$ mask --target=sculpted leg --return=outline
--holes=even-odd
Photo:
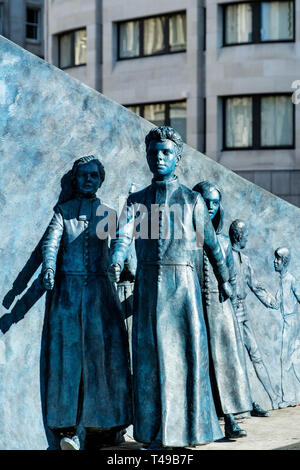
[[[249,320],[246,320],[243,324],[244,342],[250,358],[255,370],[257,376],[260,381],[261,382],[271,401],[273,409],[277,408],[280,398],[274,390],[260,352],[252,329]],[[254,416],[269,416],[269,413],[263,410],[255,402],[253,405],[253,410],[251,414]]]

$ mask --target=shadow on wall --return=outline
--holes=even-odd
[[[46,291],[43,284],[42,273],[39,274],[28,288],[28,284],[40,267],[42,263],[42,244],[46,232],[45,232],[34,249],[26,263],[14,281],[12,287],[5,295],[3,299],[2,304],[7,310],[11,308],[16,298],[22,294],[22,297],[17,300],[11,311],[4,314],[0,319],[0,329],[4,335],[7,333],[13,324],[20,322],[40,298],[46,293],[45,302],[45,315],[41,340],[40,373],[40,389],[43,418],[43,422],[49,449],[59,449],[59,437],[48,428],[46,421],[46,391],[48,372],[47,366],[48,362],[48,348],[49,344],[48,331],[49,310],[53,293],[52,291]],[[133,276],[126,262],[118,287],[118,291],[128,331],[131,321],[128,317],[132,315],[132,306]],[[74,196],[73,188],[71,182],[71,170],[61,178],[61,191],[57,202],[54,207],[54,211],[58,204],[71,200]]]
[[[21,295],[25,291],[24,295],[16,302],[10,312],[4,314],[0,319],[0,329],[3,334],[7,333],[12,325],[21,321],[38,300],[46,293],[45,304],[45,316],[41,342],[40,375],[41,380],[40,386],[43,420],[47,440],[50,449],[54,449],[58,447],[58,440],[49,429],[45,420],[46,413],[45,406],[45,397],[47,370],[47,347],[48,341],[47,337],[48,307],[50,305],[52,292],[50,291],[46,292],[43,283],[41,274],[40,273],[28,288],[28,284],[42,263],[42,253],[41,248],[45,231],[43,235],[24,266],[16,278],[11,289],[6,294],[1,304],[8,310],[14,302],[16,297]],[[73,192],[71,182],[71,170],[61,178],[61,191],[57,202],[54,208],[60,203],[64,202],[72,198]]]
[[[42,296],[46,292],[42,282],[41,275],[39,275],[34,281],[23,296],[16,303],[11,312],[6,314],[0,318],[0,329],[4,334],[8,331],[12,324],[17,323],[24,318],[25,315]],[[9,292],[4,297],[2,304],[6,309],[9,309],[17,296],[21,295],[27,287],[30,280],[38,269],[42,262],[42,254],[41,249],[44,233],[41,239],[33,251],[25,265],[13,283],[13,285]],[[71,171],[69,171],[61,178],[61,191],[57,203],[54,208],[59,204],[67,201],[72,198],[73,194],[71,183]]]

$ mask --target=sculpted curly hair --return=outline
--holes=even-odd
[[[170,140],[174,142],[177,148],[177,155],[180,159],[182,157],[183,145],[183,141],[179,133],[173,128],[169,126],[159,126],[161,127],[156,127],[150,130],[150,132],[145,136],[146,152],[149,146],[152,141],[157,141]]]

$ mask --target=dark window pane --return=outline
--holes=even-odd
[[[186,48],[186,13],[179,14],[173,15],[169,18],[169,39],[170,51],[185,50]]]
[[[27,8],[27,16],[26,14],[27,19],[27,23],[31,23],[36,24],[38,23],[38,11],[37,9]]]
[[[252,41],[252,8],[251,4],[247,3],[241,3],[243,4],[230,5],[225,8],[225,44],[247,43]]]
[[[178,131],[184,141],[186,141],[186,102],[178,102],[176,103],[170,103],[169,107],[170,111],[170,126],[174,128],[174,129]]]
[[[27,8],[26,13],[26,37],[27,39],[31,39],[38,40],[39,38],[39,15],[40,11],[37,9]]]
[[[120,58],[132,57],[136,57],[140,55],[139,38],[140,40],[139,31],[139,21],[131,21],[124,23],[119,24],[119,54]]]
[[[293,146],[293,104],[290,96],[286,96],[270,96],[261,98],[261,146]]]
[[[156,18],[152,18],[144,20],[143,24],[144,28],[144,55],[150,55],[162,52],[166,50],[165,37],[165,21],[166,21],[165,17],[158,17]]]
[[[38,38],[38,30],[37,26],[27,24],[26,27],[26,38],[31,39],[33,39],[37,40]]]
[[[69,67],[73,65],[72,56],[72,33],[67,33],[69,34],[65,34],[60,37],[60,67],[63,68]]]
[[[261,2],[261,17],[262,21],[261,34],[261,41],[278,40],[286,40],[293,39],[294,33],[294,10],[292,1],[273,1],[269,2]]]
[[[144,108],[144,118],[157,126],[160,126],[165,125],[166,121],[165,112],[166,108],[165,104],[151,104],[149,105],[145,105]]]
[[[82,29],[82,30],[75,31],[74,36],[74,65],[78,65],[85,64],[86,62],[86,52],[87,40],[86,29]]]
[[[247,148],[252,146],[252,97],[237,97],[235,98],[230,98],[226,99],[226,106],[225,111],[226,113],[225,144],[227,148],[243,147]]]

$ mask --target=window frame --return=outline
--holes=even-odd
[[[0,31],[0,35],[4,36],[4,2],[1,2],[0,0],[0,18],[2,18],[2,24],[0,20],[0,23],[1,26]]]
[[[26,4],[26,8],[25,27],[25,38],[27,42],[32,42],[36,43],[41,42],[42,37],[41,30],[42,26],[41,19],[41,8],[37,6],[30,4]],[[29,9],[37,12],[37,23],[32,23],[27,21],[27,12]],[[37,30],[37,38],[33,38],[27,37],[27,26],[36,26]]]
[[[170,49],[169,36],[169,19],[173,16],[179,14],[184,14],[187,19],[186,10],[181,10],[169,13],[165,13],[143,17],[133,18],[116,22],[117,30],[117,61],[129,60],[136,59],[159,56],[169,54],[174,54],[186,52],[187,48],[182,49],[173,51]],[[165,46],[164,50],[151,54],[144,54],[144,21],[156,18],[160,18],[165,17],[166,18],[164,30],[164,42]],[[139,22],[139,55],[128,57],[120,57],[120,26],[127,23],[132,21],[133,22]]]
[[[284,92],[280,93],[275,93],[252,94],[238,95],[234,95],[222,96],[222,151],[261,150],[272,150],[291,149],[295,149],[295,104],[292,103],[292,137],[293,141],[291,145],[275,146],[277,145],[267,146],[262,146],[260,140],[261,142],[261,99],[265,97],[286,96],[290,97],[292,102],[292,93],[288,92]],[[252,98],[252,146],[246,147],[226,147],[226,100],[233,98]]]
[[[247,45],[257,44],[280,43],[290,43],[296,41],[296,17],[295,0],[277,0],[283,3],[289,2],[293,2],[293,39],[261,40],[261,26],[262,22],[261,15],[261,3],[265,3],[275,1],[273,0],[263,0],[257,1],[249,0],[251,1],[244,0],[237,2],[230,2],[225,4],[221,4],[222,10],[222,26],[223,30],[222,35],[222,47],[240,46]],[[226,8],[230,6],[242,4],[247,4],[252,4],[252,41],[246,42],[241,42],[226,44]]]
[[[140,112],[139,116],[145,119],[144,116],[144,108],[145,106],[158,105],[165,105],[165,122],[164,126],[170,126],[170,105],[177,103],[186,103],[186,112],[187,110],[187,99],[183,98],[185,99],[180,99],[168,101],[146,102],[142,103],[126,104],[122,105],[127,108],[128,107],[140,107]],[[187,114],[186,116],[186,122],[187,120]],[[187,125],[186,127],[186,132],[187,130]]]
[[[75,64],[75,33],[79,31],[85,30],[86,32],[86,38],[87,36],[87,30],[86,26],[74,29],[65,31],[59,34],[58,35],[58,67],[62,70],[64,70],[72,68],[85,66],[87,65],[87,61],[84,62],[86,63],[79,64]],[[61,66],[61,40],[62,36],[67,35],[68,35],[71,34],[71,51],[72,65],[71,65],[64,67]]]

